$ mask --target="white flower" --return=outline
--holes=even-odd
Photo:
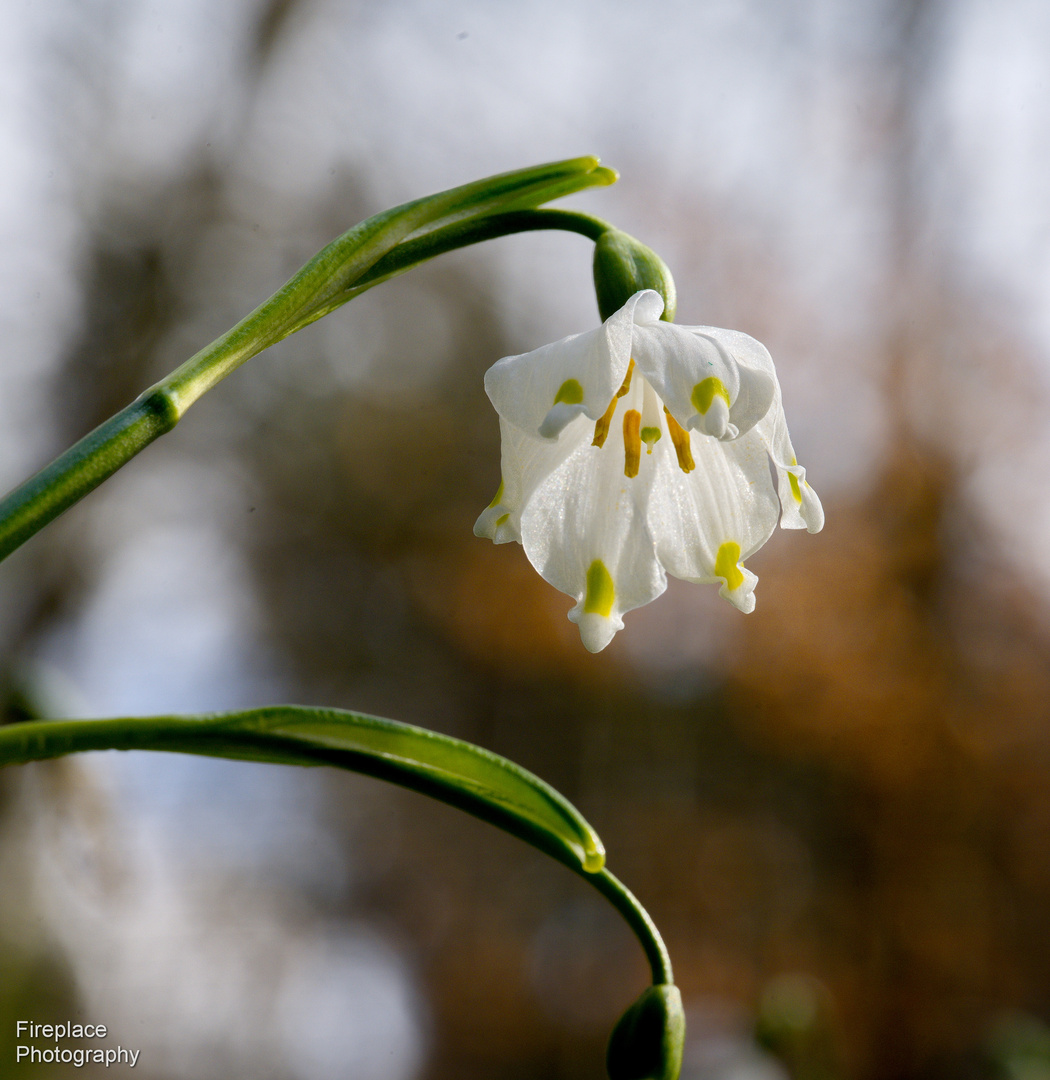
[[[792,450],[774,367],[768,351],[755,339],[736,331],[703,326],[688,327],[660,321],[664,301],[656,291],[637,292],[599,328],[496,363],[486,374],[485,388],[501,419],[503,480],[494,500],[478,519],[474,532],[498,543],[521,541],[531,563],[548,582],[577,600],[568,617],[579,626],[584,645],[594,653],[604,648],[623,625],[622,615],[655,599],[666,589],[666,574],[696,583],[721,582],[720,594],[745,613],[754,609],[757,578],[742,563],[770,537],[779,516],[782,527],[821,530],[824,512]],[[768,459],[778,475],[775,487]]]

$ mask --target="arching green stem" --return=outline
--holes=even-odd
[[[504,758],[460,740],[396,721],[343,710],[284,705],[220,714],[20,722],[0,727],[0,766],[26,763],[91,750],[150,750],[299,765],[329,765],[369,775],[404,786],[462,809],[528,842],[577,873],[611,902],[637,936],[650,964],[654,985],[673,982],[669,955],[654,922],[633,894],[605,868],[602,842],[581,815],[564,797],[536,776]]]
[[[404,241],[375,264],[350,291],[355,296],[436,256],[484,241],[527,231],[554,230],[574,232],[596,242],[612,226],[601,219],[581,212],[545,209],[538,209],[494,214],[458,223],[431,231],[424,236]]]
[[[610,872],[604,868],[594,875],[581,875],[610,901],[629,925],[642,946],[650,966],[653,985],[673,984],[673,975],[669,953],[655,924],[645,909],[633,894]]]
[[[596,158],[580,158],[496,176],[396,207],[356,225],[317,254],[277,292],[245,318],[0,501],[0,561],[159,437],[172,429],[195,401],[247,360],[338,307],[366,289],[444,251],[525,229],[565,228],[594,237],[595,220],[579,213],[540,219],[528,216],[537,204],[590,187],[611,184],[617,177],[614,171],[600,166]]]

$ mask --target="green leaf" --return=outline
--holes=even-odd
[[[564,797],[536,776],[505,758],[463,741],[417,727],[377,717],[347,711],[296,706],[276,706],[234,713],[96,720],[23,722],[0,728],[0,766],[50,758],[77,751],[106,749],[174,751],[220,757],[301,765],[331,765],[378,777],[449,803],[518,836],[576,870],[594,874],[604,866],[604,847],[593,829]]]

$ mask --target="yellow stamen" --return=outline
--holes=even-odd
[[[683,472],[690,473],[695,467],[695,463],[691,453],[690,434],[687,430],[681,427],[665,406],[664,411],[667,417],[669,433],[677,455],[679,465]]]
[[[554,399],[554,404],[564,403],[572,405],[582,403],[584,395],[582,385],[575,379],[570,378],[564,382],[559,389]]]
[[[731,406],[730,395],[723,382],[716,377],[710,376],[694,386],[691,397],[691,402],[701,415],[705,415],[710,408],[713,400],[716,395],[722,398],[727,406]]]
[[[490,503],[488,508],[495,508],[501,502],[504,492],[504,481],[502,477],[497,491],[493,499]]]
[[[626,375],[623,383],[611,401],[605,413],[596,423],[592,445],[602,447],[607,437],[618,399],[626,394],[629,390],[634,368],[633,357],[629,363]]]
[[[497,518],[495,523],[496,527],[500,527],[509,520],[510,514],[506,513]]]
[[[610,615],[615,599],[615,591],[612,578],[604,564],[601,560],[594,560],[587,571],[586,582],[586,591],[583,609],[584,613],[595,613],[605,617]]]
[[[734,591],[744,583],[744,578],[739,565],[741,553],[740,545],[733,541],[726,541],[720,545],[716,557],[714,571],[716,576],[723,578],[729,591]]]
[[[631,409],[624,414],[623,431],[625,447],[625,462],[624,473],[629,479],[637,476],[639,470],[641,446],[640,429],[641,413],[637,410]]]
[[[618,398],[614,396],[605,414],[596,422],[592,445],[598,447],[602,447],[607,437]]]

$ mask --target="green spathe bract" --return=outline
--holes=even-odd
[[[663,321],[673,322],[676,311],[676,288],[670,270],[661,258],[651,249],[626,233],[616,229],[608,229],[596,241],[593,263],[593,273],[600,317],[604,321],[620,309],[633,294],[646,289],[654,289],[664,299]]]

